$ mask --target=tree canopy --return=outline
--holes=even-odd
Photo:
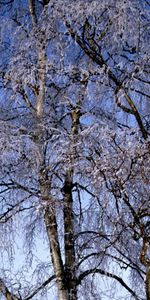
[[[9,0],[0,2],[0,15],[1,19],[0,30],[1,43],[0,72],[0,133],[0,225],[1,241],[0,298],[8,300],[50,299],[67,300],[88,300],[122,299],[150,300],[150,200],[149,176],[150,150],[149,137],[150,121],[149,35],[149,22],[150,4],[148,0],[100,0],[51,0],[27,1]]]

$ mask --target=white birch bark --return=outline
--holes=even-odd
[[[35,130],[36,138],[36,143],[38,147],[39,155],[40,159],[39,164],[39,181],[41,196],[41,201],[44,200],[45,202],[45,197],[49,200],[50,183],[48,185],[45,177],[46,173],[41,171],[46,167],[44,164],[44,125],[43,121],[44,117],[45,95],[45,78],[46,60],[45,45],[37,41],[38,47],[37,45],[38,57],[38,76],[39,82],[36,105],[36,110],[37,122]],[[49,201],[46,208],[44,218],[47,233],[49,242],[50,252],[52,259],[54,270],[56,277],[57,286],[58,290],[59,300],[69,300],[67,292],[65,288],[64,279],[64,270],[58,237],[57,219],[56,221],[55,209],[49,206],[51,205]],[[29,0],[29,8],[32,20],[33,26],[36,26],[36,22],[37,23],[35,14],[34,5],[33,1]]]

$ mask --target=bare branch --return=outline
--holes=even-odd
[[[35,295],[48,285],[49,283],[53,281],[56,277],[57,276],[53,275],[44,282],[29,295],[30,296],[25,297],[25,299],[23,300],[28,300],[32,299]]]
[[[37,22],[37,20],[35,10],[35,0],[28,0],[29,9],[32,20],[32,21],[33,26],[36,26]]]
[[[136,294],[123,280],[123,279],[116,275],[109,272],[107,272],[101,269],[93,268],[95,269],[90,269],[80,274],[77,280],[77,283],[78,285],[82,283],[80,282],[87,276],[93,274],[100,274],[110,278],[114,279],[120,283],[136,300],[140,300],[138,296]]]
[[[147,138],[148,135],[146,130],[144,127],[142,120],[136,107],[133,101],[124,89],[123,84],[113,73],[109,66],[108,66],[101,53],[97,51],[97,44],[93,45],[91,50],[81,38],[74,30],[68,22],[66,20],[66,25],[71,36],[78,44],[82,49],[93,61],[97,63],[100,67],[105,66],[104,71],[107,75],[108,74],[109,79],[110,79],[114,82],[116,86],[116,90],[115,94],[117,94],[118,90],[123,89],[125,93],[125,97],[131,109],[129,109],[124,106],[120,104],[118,105],[126,112],[132,114],[134,114],[140,129],[142,133],[144,139],[148,139]],[[119,100],[118,103],[120,103]]]

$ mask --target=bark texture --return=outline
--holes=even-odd
[[[2,279],[0,279],[0,292],[2,293],[6,300],[19,300],[19,298],[12,293],[10,291],[6,286]]]
[[[75,259],[74,235],[74,226],[73,205],[72,188],[73,186],[71,176],[71,171],[66,174],[65,182],[63,190],[64,194],[64,234],[65,254],[65,264],[66,284],[67,290],[68,292],[69,300],[75,300],[77,299],[76,280]]]
[[[146,290],[147,300],[150,300],[150,266],[147,271],[146,278]]]

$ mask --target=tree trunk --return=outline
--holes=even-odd
[[[6,300],[19,300],[19,298],[9,291],[9,290],[6,286],[3,280],[1,278],[0,281],[0,292],[2,293]]]
[[[146,290],[147,300],[150,300],[150,266],[147,271],[146,278]]]
[[[45,161],[44,128],[43,120],[44,118],[45,93],[45,50],[41,45],[41,52],[40,49],[38,54],[39,72],[39,87],[37,97],[36,111],[37,117],[37,122],[35,130],[36,141],[39,151],[39,155],[40,159],[39,164],[39,184],[41,196],[41,201],[47,201],[47,205],[45,210],[44,219],[45,224],[49,242],[49,246],[54,270],[56,278],[58,292],[59,300],[69,300],[67,289],[65,285],[65,273],[61,254],[59,241],[58,236],[58,230],[56,216],[55,208],[50,198],[50,188],[51,184],[48,177],[48,172],[46,169]]]
[[[54,209],[47,207],[44,217],[48,237],[50,246],[50,250],[53,264],[54,270],[56,277],[57,286],[58,290],[59,300],[69,300],[68,294],[67,290],[65,286],[65,274],[62,260],[61,255],[59,243],[58,238],[58,234],[57,223]]]
[[[65,180],[63,191],[64,195],[64,234],[65,254],[65,264],[66,284],[67,288],[69,297],[69,300],[76,300],[77,298],[76,274],[75,265],[75,258],[74,237],[74,225],[73,206],[72,189],[73,185],[72,183],[71,172],[68,171],[66,175]]]

